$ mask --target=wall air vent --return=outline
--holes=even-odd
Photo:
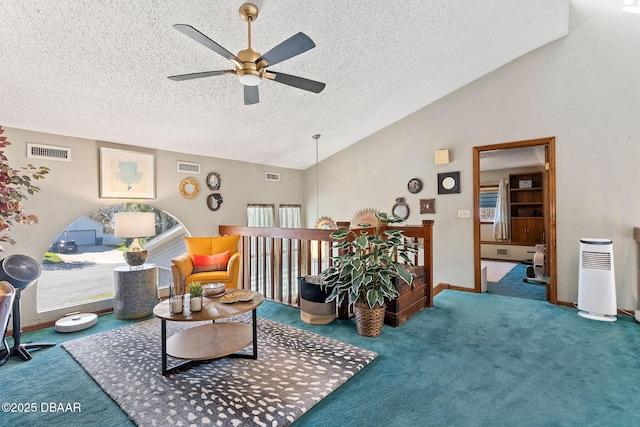
[[[280,181],[280,175],[279,173],[269,172],[265,172],[265,180],[268,181]]]
[[[497,250],[497,255],[508,256],[509,254],[509,250],[506,248],[503,249],[499,248]]]
[[[201,174],[201,164],[181,161],[177,161],[177,171],[181,173],[194,174]]]
[[[71,162],[71,153],[70,148],[64,147],[53,146],[31,143],[27,143],[27,157],[30,158],[51,160],[64,161]]]

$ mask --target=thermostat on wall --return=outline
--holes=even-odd
[[[78,331],[86,329],[96,324],[97,322],[97,315],[93,313],[84,313],[77,312],[68,314],[63,318],[55,322],[55,331],[62,333],[66,333]]]

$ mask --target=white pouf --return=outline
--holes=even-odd
[[[66,316],[55,323],[55,330],[61,333],[65,333],[78,331],[86,329],[96,324],[97,322],[97,315],[93,313],[75,313]]]

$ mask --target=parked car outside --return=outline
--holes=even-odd
[[[78,246],[75,241],[71,240],[58,240],[50,247],[50,251],[57,253],[76,253],[78,250]]]

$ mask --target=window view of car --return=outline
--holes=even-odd
[[[78,247],[75,241],[71,240],[58,240],[51,246],[50,251],[57,253],[74,253],[78,251]]]
[[[81,307],[87,304],[114,298],[114,270],[126,264],[122,253],[130,244],[130,240],[114,236],[114,214],[120,212],[154,212],[156,216],[156,236],[140,243],[149,251],[148,263],[156,265],[158,270],[158,288],[169,288],[172,284],[171,259],[186,252],[184,238],[188,233],[175,217],[163,211],[142,203],[120,203],[101,207],[77,218],[63,229],[52,239],[42,260],[42,274],[38,280],[38,311],[42,312],[67,307]],[[81,282],[86,286],[77,286]]]

